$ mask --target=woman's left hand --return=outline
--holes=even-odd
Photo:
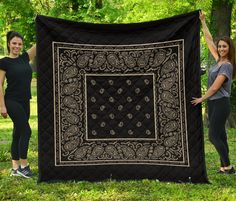
[[[191,102],[194,106],[202,102],[203,101],[202,97],[198,98],[194,97],[192,97],[193,100]]]

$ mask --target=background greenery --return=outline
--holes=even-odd
[[[209,179],[212,184],[193,184],[189,183],[183,184],[160,182],[153,180],[127,181],[119,181],[109,180],[102,182],[87,182],[83,181],[79,182],[74,181],[57,183],[37,183],[38,164],[37,127],[37,111],[36,80],[34,79],[32,83],[32,87],[33,97],[31,103],[31,116],[30,123],[33,131],[31,140],[29,154],[30,164],[36,176],[31,179],[16,178],[9,177],[10,167],[10,148],[12,127],[12,123],[9,118],[7,119],[0,118],[0,200],[54,200],[105,200],[109,201],[118,200],[179,200],[236,200],[236,175],[221,175],[215,174],[219,167],[218,156],[214,148],[209,142],[207,138],[207,128],[204,129],[205,137],[205,149],[206,163]],[[230,35],[236,42],[236,23],[235,0],[0,0],[0,56],[6,55],[6,32],[13,29],[23,34],[25,38],[25,50],[36,42],[35,33],[35,25],[34,18],[39,14],[71,20],[96,23],[125,23],[140,22],[160,19],[200,9],[204,10],[207,15],[207,22],[210,26],[212,33],[217,35],[217,31],[212,25],[214,21],[214,13],[225,7],[229,6],[231,17],[230,23],[224,25],[230,28]],[[230,150],[231,154],[232,164],[236,164],[236,128],[228,129]],[[202,65],[208,67],[209,61],[208,52],[205,42],[201,37],[201,57]],[[236,114],[236,82],[234,82],[232,91],[233,109]],[[207,74],[202,77],[202,91],[206,91],[206,86]],[[223,18],[224,12],[220,12]]]
[[[211,24],[212,18],[211,20],[213,6],[216,4],[220,6],[220,2],[224,2],[224,4],[232,6],[231,25],[230,23],[231,31],[231,35],[233,39],[236,39],[236,23],[235,0],[160,0],[156,1],[152,0],[0,0],[0,42],[1,50],[6,53],[5,40],[6,32],[13,29],[21,33],[25,36],[25,48],[30,47],[35,41],[35,24],[34,20],[37,15],[44,15],[71,20],[96,23],[130,23],[156,20],[200,9],[204,10],[206,12],[208,24]],[[202,46],[203,53],[207,55],[205,45]],[[215,29],[213,26],[211,29],[213,33],[215,33]],[[221,13],[222,17],[225,13]]]

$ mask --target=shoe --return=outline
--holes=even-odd
[[[224,174],[236,174],[236,172],[233,166],[232,168],[228,170],[224,170]]]
[[[23,176],[25,178],[31,178],[33,175],[31,170],[30,169],[29,165],[23,168],[19,167],[19,169],[17,169],[17,173],[21,176]]]
[[[10,177],[11,176],[22,176],[20,175],[19,175],[17,171],[19,169],[14,170],[16,169],[11,169]]]

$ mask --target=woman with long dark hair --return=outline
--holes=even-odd
[[[201,21],[205,40],[211,53],[215,59],[216,63],[213,67],[209,69],[208,85],[208,89],[206,93],[202,97],[198,98],[193,97],[192,104],[196,105],[200,103],[205,100],[207,100],[208,108],[209,130],[209,140],[214,146],[218,153],[220,157],[220,168],[219,173],[230,174],[235,174],[235,168],[231,165],[229,157],[229,149],[227,141],[227,135],[225,127],[226,121],[230,113],[231,108],[230,104],[230,100],[232,79],[235,77],[236,73],[235,48],[232,40],[228,37],[222,37],[217,40],[216,45],[214,44],[213,39],[206,24],[205,19],[205,14],[200,11],[199,17]]]
[[[12,165],[11,176],[22,176],[28,178],[32,176],[32,173],[28,164],[27,157],[29,142],[31,134],[31,129],[29,124],[30,110],[30,106],[31,90],[30,90],[32,75],[32,70],[29,61],[35,57],[36,53],[36,46],[31,47],[28,51],[21,54],[21,51],[23,47],[23,37],[19,33],[14,31],[7,32],[7,43],[8,55],[0,60],[0,111],[1,115],[6,119],[9,114],[9,116],[13,122],[13,134],[11,148]],[[3,87],[5,78],[7,82],[7,86],[5,92]]]

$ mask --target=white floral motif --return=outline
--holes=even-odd
[[[111,86],[112,84],[113,86],[114,82],[113,80],[109,80],[108,82]]]
[[[114,130],[110,130],[110,133],[111,135],[115,135],[116,134]]]
[[[151,99],[147,96],[144,97],[145,102],[149,102],[150,100]]]
[[[130,120],[131,119],[133,118],[133,115],[130,113],[128,113],[127,116]]]
[[[119,105],[118,108],[119,112],[120,111],[123,109],[123,105]]]
[[[128,134],[131,135],[135,134],[134,133],[133,130],[128,130]]]
[[[107,126],[106,125],[106,123],[105,122],[101,122],[100,126],[103,127]]]
[[[121,121],[120,123],[119,121],[118,127],[123,127],[124,125],[125,124]]]
[[[115,117],[116,116],[112,113],[109,114],[110,119],[114,119]]]
[[[91,97],[91,102],[95,103],[96,102],[96,98],[95,97]]]
[[[141,108],[141,105],[136,105],[136,107],[135,107],[138,112]]]
[[[129,80],[126,80],[127,85],[131,85],[132,83],[132,81],[128,79]]]
[[[92,85],[96,85],[96,81],[93,79],[92,78],[91,83]]]
[[[95,114],[91,114],[92,119],[97,119],[97,115]]]
[[[103,89],[102,87],[99,91],[100,94],[103,94],[105,91],[104,87]]]
[[[136,88],[135,91],[136,94],[139,94],[141,90],[139,89],[141,88]]]
[[[130,102],[132,102],[132,98],[131,97],[127,97],[127,101]]]
[[[92,135],[97,135],[97,132],[94,130],[92,130]]]
[[[150,130],[146,130],[145,132],[147,135],[151,135],[151,131]]]
[[[104,111],[106,107],[105,105],[101,105],[100,108],[101,111]]]
[[[151,82],[147,79],[144,79],[144,83],[147,85]]]
[[[117,91],[118,94],[121,94],[123,91],[122,87],[121,89],[120,87]]]
[[[142,123],[140,121],[136,123],[137,128],[138,127],[141,127],[142,125]]]
[[[115,99],[113,97],[109,97],[109,102],[113,103],[114,101],[115,103]]]

